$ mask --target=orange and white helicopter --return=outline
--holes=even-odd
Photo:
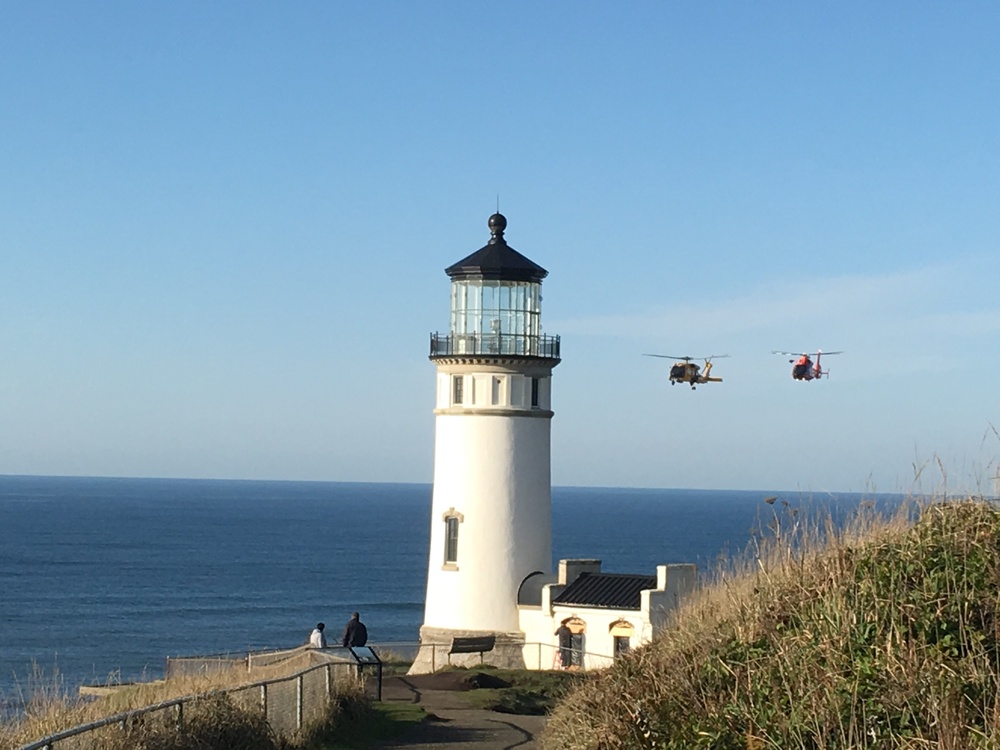
[[[708,357],[700,358],[704,363],[704,372],[701,366],[692,361],[697,358],[687,356],[682,357],[658,354],[643,354],[647,356],[671,359],[677,361],[670,369],[669,377],[671,385],[680,382],[689,384],[693,390],[696,385],[711,382],[722,382],[722,378],[711,376],[712,360],[716,358],[725,358],[729,355],[713,355]]]
[[[787,351],[773,350],[771,353],[797,357],[788,361],[793,364],[792,373],[792,379],[797,380],[808,381],[821,379],[824,375],[829,376],[829,370],[824,371],[821,367],[821,358],[824,354],[820,349],[815,353],[802,353]],[[840,350],[832,352],[826,352],[826,357],[842,353]],[[815,363],[811,358],[815,356]]]

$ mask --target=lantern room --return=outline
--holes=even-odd
[[[559,338],[543,336],[541,321],[541,282],[548,272],[509,246],[504,238],[507,222],[503,215],[497,213],[488,218],[491,238],[486,246],[446,269],[447,273],[452,280],[450,330],[447,336],[436,333],[431,335],[431,358],[462,355],[532,357],[559,360]]]

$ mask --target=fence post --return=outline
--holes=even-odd
[[[301,730],[303,722],[303,705],[304,683],[304,675],[299,675],[296,681],[296,729]]]
[[[333,685],[332,672],[332,666],[328,663],[325,669],[325,686],[327,701],[329,702],[332,698],[332,689]]]
[[[176,706],[176,726],[178,730],[182,727],[183,723],[183,702],[179,702]]]
[[[261,685],[261,707],[265,720],[268,718],[268,712],[267,689],[267,683]]]

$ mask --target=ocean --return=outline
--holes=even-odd
[[[353,610],[360,611],[373,643],[416,642],[422,618],[430,518],[431,485],[411,484],[0,476],[0,700],[30,690],[36,680],[49,685],[57,674],[68,688],[87,683],[162,677],[166,656],[226,653],[301,645],[319,620],[336,639]],[[859,494],[803,498],[788,492],[555,487],[553,491],[553,557],[601,558],[604,571],[652,574],[657,564],[693,561],[706,571],[721,557],[742,551],[761,522],[786,503],[847,510],[863,499]],[[769,507],[763,499],[777,494],[781,502]]]

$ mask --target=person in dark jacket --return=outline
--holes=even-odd
[[[559,654],[559,664],[562,669],[566,669],[572,665],[572,633],[564,620],[554,634],[558,638]]]
[[[366,626],[360,621],[358,612],[354,612],[351,618],[345,628],[342,640],[343,647],[356,646],[362,646],[366,645],[368,636]]]

